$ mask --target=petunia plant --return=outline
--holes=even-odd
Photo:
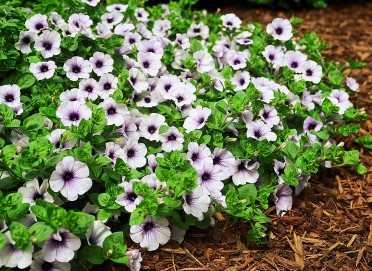
[[[357,150],[345,150],[339,136],[358,133],[359,127],[355,120],[366,119],[365,111],[354,108],[349,98],[360,86],[348,73],[364,64],[352,59],[344,65],[324,61],[320,53],[326,46],[313,31],[298,38],[294,27],[300,19],[275,19],[265,27],[257,23],[245,25],[235,14],[210,14],[188,9],[196,1],[181,1],[147,7],[140,1],[131,0],[124,3],[94,0],[64,0],[21,4],[14,0],[0,6],[2,38],[0,44],[0,135],[0,267],[36,270],[86,270],[107,260],[128,265],[131,270],[139,270],[142,250],[152,251],[172,240],[182,242],[189,227],[207,228],[215,224],[214,215],[218,211],[230,214],[234,222],[245,218],[250,224],[249,241],[264,243],[269,220],[264,211],[275,204],[277,216],[282,216],[292,208],[293,196],[299,194],[308,184],[311,174],[316,174],[321,167],[349,166],[361,174],[366,172]],[[369,137],[359,141],[368,144]]]

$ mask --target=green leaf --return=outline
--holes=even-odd
[[[103,249],[106,254],[109,250],[111,250],[115,251],[116,245],[120,245],[125,246],[124,243],[124,237],[123,232],[119,231],[121,232],[115,232],[108,236],[107,236],[103,242]]]
[[[67,229],[72,233],[80,237],[84,237],[86,233],[93,223],[95,219],[96,218],[92,215],[86,213],[80,212],[75,212],[71,210],[67,213],[66,220]]]
[[[230,100],[229,104],[231,108],[232,109],[239,113],[243,111],[248,101],[248,97],[246,93],[244,91],[240,90],[239,91],[235,93],[234,97]]]
[[[24,73],[17,77],[16,84],[22,89],[26,89],[32,86],[36,81],[36,80],[35,76],[31,73]]]
[[[359,144],[363,145],[363,147],[370,149],[372,149],[372,135],[365,135],[367,136],[358,137],[360,138],[355,138],[355,142]]]
[[[328,73],[328,78],[331,83],[336,86],[340,86],[345,77],[342,74],[339,70],[333,70]]]
[[[0,155],[5,159],[3,160],[8,161],[12,159],[15,155],[17,151],[17,146],[14,144],[10,145],[8,145],[3,148],[1,153]]]
[[[257,190],[255,185],[253,184],[246,184],[237,188],[240,200],[241,199],[247,199],[251,205],[252,204],[255,202],[255,201],[257,197]]]
[[[102,156],[98,156],[98,157],[94,159],[94,163],[95,165],[100,167],[103,166],[110,164],[112,162],[111,159],[107,158],[109,157]]]
[[[35,205],[30,207],[32,212],[36,217],[38,221],[46,221],[48,220],[48,216],[47,213],[46,208],[45,208],[41,206]]]
[[[0,233],[0,250],[4,247],[8,239],[6,235],[4,233]]]
[[[28,251],[32,249],[32,247],[30,241],[30,235],[25,225],[22,224],[17,222],[12,222],[12,223],[9,227],[11,234],[12,239],[15,241],[15,247],[24,251]]]
[[[299,151],[299,147],[292,141],[287,141],[285,146],[283,150],[283,151],[291,160],[295,160],[295,159],[297,156]]]
[[[102,193],[98,195],[98,201],[101,206],[104,207],[108,206],[112,204],[112,199],[110,195],[106,193]]]
[[[77,131],[77,135],[80,139],[84,139],[90,132],[91,127],[91,123],[90,121],[83,118],[80,122]]]
[[[44,127],[44,119],[42,115],[38,114],[34,114],[24,120],[22,126],[26,131],[30,132],[35,131],[35,132]]]
[[[342,165],[353,165],[351,166],[357,165],[360,160],[359,157],[359,151],[357,150],[352,150],[350,151],[346,151],[343,156],[343,161]]]
[[[1,105],[0,103],[0,123],[9,124],[13,120],[14,114],[13,110],[7,105],[2,103]]]
[[[357,170],[358,174],[366,174],[368,171],[366,167],[361,163],[360,162],[357,166]]]
[[[293,164],[288,164],[284,169],[284,175],[282,175],[283,179],[286,184],[293,185],[298,185],[297,174],[298,176],[298,171],[297,167]]]
[[[191,44],[191,48],[193,52],[195,52],[203,50],[203,47],[200,41],[196,39],[192,39],[190,42]]]
[[[36,238],[36,242],[41,242],[45,240],[54,232],[53,228],[49,226],[44,222],[37,222],[31,226],[29,230],[31,237],[32,237]]]
[[[135,225],[139,225],[145,220],[145,216],[144,211],[137,207],[131,214],[130,216],[129,225],[131,226]]]
[[[85,247],[81,250],[81,255],[89,262],[96,265],[102,264],[106,258],[106,254],[104,252],[103,248],[99,247],[101,246],[94,245],[90,245]]]
[[[259,142],[257,148],[258,146],[258,153],[263,156],[266,157],[273,153],[276,148],[277,147],[273,144],[269,143],[270,142],[266,139],[263,140]]]
[[[113,213],[113,211],[111,210],[106,209],[102,209],[98,212],[97,217],[100,221],[103,221],[111,217]]]

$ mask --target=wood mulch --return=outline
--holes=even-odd
[[[368,167],[367,175],[360,176],[351,168],[322,171],[311,179],[310,185],[294,202],[294,208],[282,218],[276,217],[273,207],[267,212],[273,221],[269,227],[268,244],[264,245],[247,244],[246,237],[248,226],[244,221],[236,225],[231,225],[227,216],[218,215],[216,227],[204,231],[200,230],[187,234],[185,241],[180,245],[173,241],[154,252],[143,252],[142,270],[184,271],[201,270],[219,271],[258,270],[332,270],[336,271],[372,270],[372,151],[361,147],[353,142],[354,136],[342,139],[347,147],[360,150],[363,163]],[[277,17],[289,18],[293,15],[305,19],[299,28],[299,33],[315,30],[322,39],[330,45],[324,52],[326,60],[335,60],[343,63],[349,58],[357,58],[367,63],[365,67],[350,74],[360,83],[360,89],[353,101],[360,108],[364,107],[368,115],[372,118],[372,77],[371,73],[372,57],[372,46],[370,37],[372,33],[372,3],[354,1],[340,6],[332,6],[324,9],[288,11],[269,11],[262,8],[250,8],[239,4],[221,7],[221,13],[235,12],[246,23],[256,21],[266,25]],[[361,123],[362,129],[359,135],[372,134],[372,121]],[[125,266],[111,265],[100,270],[128,270]],[[209,7],[210,11],[217,10]]]

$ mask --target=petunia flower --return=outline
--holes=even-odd
[[[114,4],[106,6],[106,10],[109,12],[117,11],[118,12],[125,12],[127,10],[128,6],[129,5],[121,4]]]
[[[249,72],[245,71],[237,71],[231,79],[231,84],[232,82],[236,86],[234,90],[236,91],[248,89],[247,88],[250,82],[250,76]]]
[[[76,81],[81,78],[89,78],[89,75],[92,71],[92,66],[90,62],[86,60],[79,56],[75,56],[67,60],[64,64],[63,69],[66,73],[66,76],[72,81]]]
[[[193,58],[194,58],[196,64],[196,68],[199,73],[204,73],[212,71],[214,68],[215,70],[215,65],[213,57],[208,53],[207,49],[203,49],[205,50],[198,51],[193,54]]]
[[[78,195],[82,195],[86,193],[92,186],[92,181],[89,177],[89,169],[87,165],[79,161],[76,161],[74,157],[70,156],[66,156],[59,162],[57,164],[51,176],[49,181],[51,190],[55,192],[60,192],[67,200],[72,201],[77,201]]]
[[[246,57],[244,53],[231,50],[227,53],[226,58],[227,56],[227,63],[235,70],[239,70],[245,68],[247,64]]]
[[[211,195],[212,197],[219,196],[224,185],[222,181],[224,177],[221,168],[216,167],[211,164],[207,162],[197,168],[198,178],[198,186],[202,189],[202,193],[207,195]]]
[[[126,264],[130,269],[132,271],[140,271],[141,267],[142,258],[141,256],[141,252],[137,249],[133,250],[129,250],[124,254],[130,258]]]
[[[292,189],[286,184],[279,184],[277,188],[275,190],[273,195],[275,200],[276,212],[278,216],[283,216],[286,212],[292,208],[293,201],[292,196]]]
[[[144,73],[146,75],[155,76],[157,75],[162,64],[161,61],[161,57],[163,56],[150,52],[146,53],[138,53],[137,55],[137,59],[138,65]]]
[[[31,205],[35,205],[37,199],[41,199],[48,202],[54,202],[53,197],[49,194],[47,190],[48,190],[49,184],[47,180],[44,180],[40,186],[37,178],[34,179],[25,183],[25,186],[19,187],[18,192],[22,194],[22,202],[27,203]]]
[[[12,108],[15,108],[21,105],[22,104],[20,100],[20,89],[18,85],[14,84],[12,85],[6,85],[0,86],[0,104],[5,104]]]
[[[160,181],[156,176],[154,173],[150,173],[152,174],[146,175],[141,179],[142,184],[143,183],[149,184],[148,185],[149,187],[155,190],[156,190],[162,187],[166,187],[166,182],[160,182]]]
[[[59,55],[61,51],[60,47],[61,43],[61,38],[59,33],[55,31],[44,30],[40,36],[37,39],[34,46],[36,50],[41,52],[42,56],[45,58],[49,58],[55,55]]]
[[[41,251],[40,251],[34,254],[34,260],[31,265],[30,267],[30,271],[70,271],[71,267],[70,263],[66,262],[60,262],[56,261],[50,262],[44,260],[43,256]]]
[[[304,121],[303,128],[305,133],[306,132],[311,132],[309,131],[314,130],[316,132],[321,131],[319,130],[323,127],[323,123],[320,121],[315,120],[315,119],[310,116],[308,116]]]
[[[339,107],[339,114],[344,114],[344,113],[348,108],[352,107],[352,103],[349,100],[349,96],[347,92],[343,90],[335,89],[333,89],[329,95],[328,97],[331,102],[336,106]]]
[[[139,69],[135,68],[131,68],[129,71],[129,76],[128,80],[137,93],[140,93],[148,89],[149,85],[146,77]]]
[[[67,102],[61,103],[56,112],[56,116],[61,119],[61,123],[62,122],[64,126],[69,126],[73,125],[78,126],[80,122],[83,118],[87,120],[91,118],[92,114],[92,112],[89,108],[89,107],[84,104],[82,104],[78,101],[73,101],[71,102]]]
[[[299,51],[288,51],[284,54],[283,65],[285,65],[292,70],[298,73],[301,73],[303,68],[302,66],[306,63],[307,57],[306,55]]]
[[[260,166],[259,162],[254,162],[247,160],[243,160],[237,159],[236,162],[234,169],[235,171],[232,178],[234,184],[237,185],[243,185],[247,183],[256,183],[259,177],[259,174],[257,170]]]
[[[187,32],[187,36],[190,38],[201,36],[202,39],[207,39],[209,36],[209,27],[204,24],[203,22],[199,22],[198,24],[193,23],[191,24],[189,29]]]
[[[146,115],[142,117],[141,122],[139,127],[140,135],[145,138],[151,141],[160,141],[159,129],[161,126],[166,124],[164,116],[156,113],[151,113],[150,115]]]
[[[92,64],[93,70],[98,76],[101,76],[106,73],[111,73],[113,69],[113,66],[114,62],[111,56],[107,54],[105,54],[101,52],[95,52],[91,58],[89,60],[90,63]]]
[[[26,20],[25,25],[28,30],[32,32],[38,33],[42,31],[44,29],[48,28],[47,16],[42,14],[35,14],[30,18]]]
[[[289,20],[288,19],[276,18],[271,23],[267,25],[266,30],[266,32],[270,35],[272,35],[275,40],[286,41],[292,38],[293,34],[292,33],[292,26]]]
[[[120,23],[117,25],[116,26],[114,30],[114,33],[121,36],[125,36],[127,32],[128,33],[131,33],[129,32],[135,29],[135,28],[133,24],[131,23]]]
[[[55,152],[57,152],[61,150],[71,149],[76,143],[76,139],[75,138],[69,139],[63,139],[63,135],[66,130],[64,129],[56,129],[52,131],[50,135],[46,135],[45,137],[52,143],[53,143],[55,148]]]
[[[80,104],[84,104],[85,102],[85,98],[84,93],[80,90],[76,88],[72,88],[74,89],[67,90],[61,93],[60,96],[60,100],[62,103],[67,102],[72,102],[76,101],[80,103]]]
[[[61,15],[56,12],[51,12],[50,17],[49,15],[49,20],[52,24],[52,25],[60,27],[66,24],[65,20],[63,19]]]
[[[143,8],[137,8],[134,15],[137,20],[141,22],[145,22],[145,23],[149,21],[148,17],[150,14]]]
[[[235,14],[231,13],[229,13],[221,16],[222,24],[224,27],[230,30],[237,29],[239,29],[242,22]]]
[[[171,23],[169,20],[165,19],[163,20],[156,20],[152,29],[152,33],[155,34],[153,35],[159,37],[164,38],[168,36],[171,28]]]
[[[146,248],[150,251],[154,251],[161,245],[167,243],[170,239],[171,232],[168,226],[170,224],[166,218],[161,218],[147,217],[142,224],[138,225],[131,226],[130,231],[130,237],[134,242],[139,243],[142,248]]]
[[[182,150],[183,148],[184,136],[183,134],[179,132],[177,128],[173,126],[169,128],[167,132],[160,135],[160,140],[162,143],[162,150],[166,152],[171,152],[177,150]]]
[[[81,244],[80,238],[77,237],[68,231],[64,229],[60,229],[56,233],[51,235],[45,242],[41,250],[43,259],[48,262],[52,262],[57,261],[64,263],[71,261],[73,258],[75,253],[73,252],[80,248]]]
[[[32,254],[34,249],[33,245],[30,251],[22,251],[22,250],[15,247],[15,241],[12,239],[10,231],[8,231],[4,233],[8,239],[6,243],[2,249],[0,251],[0,266],[2,266],[10,268],[15,268],[24,269],[31,265],[32,261]]]
[[[235,162],[235,158],[230,151],[227,150],[222,148],[216,147],[214,150],[213,154],[211,156],[213,165],[218,169],[221,169],[221,173],[222,177],[220,177],[224,180],[228,178],[233,175],[234,171]]]
[[[124,15],[119,12],[115,10],[111,12],[103,14],[101,17],[102,23],[106,25],[111,29],[116,25],[122,22],[123,18],[124,20]]]
[[[275,69],[281,66],[283,62],[284,56],[283,50],[279,47],[276,47],[272,45],[267,45],[262,53],[263,56],[265,57],[266,61],[273,64]]]
[[[31,31],[20,31],[19,37],[19,41],[16,43],[15,44],[15,48],[25,54],[28,54],[32,52],[30,45],[32,41],[33,42],[36,41],[38,37],[36,33]]]
[[[29,69],[32,73],[33,73],[37,80],[49,79],[52,77],[53,77],[55,70],[57,67],[54,61],[47,61],[49,62],[45,62],[31,63]]]
[[[186,83],[181,82],[176,84],[169,90],[169,92],[170,98],[175,102],[176,106],[180,108],[181,107],[187,105],[191,105],[196,99],[196,95],[194,94],[196,90],[195,86],[188,82]]]
[[[309,60],[302,65],[302,74],[301,78],[305,80],[305,81],[309,81],[315,84],[317,84],[320,82],[322,75],[322,66],[317,64],[315,61]]]
[[[202,167],[204,163],[205,164],[207,163],[211,165],[213,161],[211,157],[211,152],[209,148],[206,144],[200,144],[199,146],[197,142],[190,142],[188,145],[188,151],[186,155],[187,161],[188,159],[193,166],[193,167],[198,168]]]
[[[124,151],[122,148],[119,144],[115,144],[114,142],[107,142],[106,145],[105,156],[109,158],[114,162],[112,163],[116,163],[117,158],[122,158],[122,160],[124,155]]]
[[[105,224],[98,220],[95,220],[90,228],[86,234],[87,241],[89,245],[96,245],[101,247],[103,246],[103,242],[107,236],[109,236],[112,232],[111,233],[109,226],[108,228]]]
[[[205,194],[203,194],[203,190],[201,187],[197,187],[191,192],[193,193],[186,193],[182,196],[184,201],[183,208],[186,214],[190,214],[197,218],[201,222],[204,218],[204,214],[208,211],[211,200],[209,196]]]
[[[145,156],[147,152],[147,148],[146,148],[145,144],[136,142],[137,141],[128,141],[124,147],[123,149],[124,151],[124,155],[123,159],[126,164],[130,167],[135,169],[136,168],[142,167],[146,164],[146,160]]]
[[[123,206],[126,211],[130,213],[133,212],[143,199],[143,197],[136,194],[133,190],[133,183],[135,182],[139,182],[139,180],[137,179],[133,179],[129,181],[131,182],[124,182],[119,185],[124,188],[124,193],[120,194],[116,199],[115,202],[120,205]]]
[[[107,125],[111,125],[120,126],[124,123],[124,114],[128,112],[128,109],[126,105],[121,103],[116,103],[116,102],[113,98],[109,97],[97,106],[104,108],[107,121]]]
[[[346,84],[348,88],[349,88],[353,91],[358,91],[359,87],[359,85],[355,79],[351,77],[346,77]]]
[[[82,79],[79,83],[79,88],[82,92],[84,97],[88,98],[90,100],[95,101],[98,97],[98,92],[100,87],[97,81],[93,78],[90,78],[86,79]]]
[[[263,109],[260,110],[258,115],[266,124],[269,128],[271,128],[275,125],[278,125],[280,121],[277,111],[273,106],[268,106],[270,105],[265,104]]]
[[[190,110],[189,115],[185,120],[183,126],[186,130],[187,133],[190,133],[191,131],[200,129],[204,127],[205,125],[206,120],[207,120],[211,113],[211,109],[209,108],[203,108],[203,107],[199,105],[195,108]]]
[[[253,121],[246,124],[247,130],[247,137],[255,139],[259,141],[266,139],[269,141],[276,141],[277,137],[277,135],[273,132],[271,132],[271,129],[269,125],[260,120],[256,121]]]
[[[84,14],[80,13],[76,14],[77,13],[73,14],[69,17],[68,22],[69,24],[74,26],[75,28],[80,29],[87,28],[93,25],[93,21],[90,19],[89,15]]]
[[[81,0],[81,2],[88,4],[88,5],[93,7],[97,6],[97,4],[101,1],[99,0]]]

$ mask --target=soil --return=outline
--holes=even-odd
[[[184,271],[201,270],[219,271],[258,270],[372,270],[372,151],[362,147],[353,142],[355,136],[337,139],[345,142],[347,148],[359,149],[363,163],[368,167],[368,173],[360,177],[353,168],[326,170],[312,177],[309,187],[304,190],[300,196],[295,198],[293,209],[282,218],[276,217],[274,208],[269,209],[267,213],[273,221],[269,226],[267,245],[258,245],[247,243],[246,238],[248,227],[247,222],[241,221],[235,225],[231,225],[229,217],[221,214],[216,217],[216,226],[207,230],[195,230],[187,234],[183,243],[170,242],[155,252],[143,252],[142,270]],[[322,53],[326,60],[335,60],[343,64],[348,58],[358,59],[368,64],[363,68],[355,71],[351,74],[360,84],[360,90],[353,99],[356,106],[363,109],[372,117],[372,60],[372,44],[370,39],[372,31],[372,3],[354,1],[321,9],[312,9],[291,11],[269,10],[261,8],[230,4],[221,8],[221,13],[236,13],[246,24],[256,21],[265,25],[277,17],[289,18],[294,15],[303,19],[303,23],[297,28],[299,33],[314,31],[330,46]],[[372,121],[361,122],[361,132],[357,136],[372,134]],[[123,266],[108,264],[102,270],[129,270]],[[213,3],[214,8],[208,7],[212,13],[220,3]]]

